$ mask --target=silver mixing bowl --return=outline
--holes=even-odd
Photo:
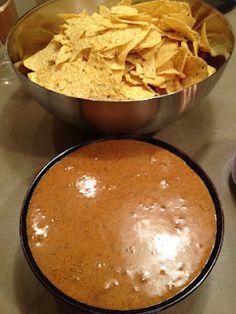
[[[228,61],[222,63],[216,73],[203,81],[197,84],[174,93],[153,98],[134,101],[97,101],[66,96],[49,90],[34,83],[28,79],[26,74],[21,69],[14,66],[16,72],[25,87],[29,92],[45,109],[59,118],[63,121],[80,130],[85,131],[94,131],[109,134],[123,132],[140,134],[151,133],[161,129],[166,125],[174,121],[194,107],[201,103],[219,80],[228,62]],[[31,55],[45,46],[52,39],[52,33],[56,32],[61,21],[56,15],[60,13],[78,13],[81,9],[85,9],[91,13],[96,11],[98,5],[105,2],[102,0],[52,0],[38,6],[27,13],[21,18],[12,30],[8,37],[7,46],[8,54],[13,65],[27,56]],[[231,43],[231,55],[234,47],[234,36],[231,28],[224,16],[220,13],[219,18],[219,24]],[[194,6],[205,6],[212,10],[213,8],[203,3],[196,0],[189,0],[190,4]],[[118,1],[106,1],[108,6],[114,5]]]

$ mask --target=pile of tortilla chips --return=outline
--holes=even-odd
[[[60,16],[64,21],[60,28],[60,32],[56,34],[47,46],[32,56],[24,60],[24,66],[33,72],[27,75],[34,82],[51,90],[71,96],[89,99],[116,100],[143,99],[177,91],[195,84],[213,74],[216,69],[206,63],[204,59],[199,56],[204,52],[212,56],[223,55],[226,60],[229,56],[230,47],[226,37],[219,26],[216,12],[199,9],[193,10],[188,3],[184,2],[167,0],[159,0],[133,4],[132,1],[123,0],[120,4],[109,9],[101,5],[97,13],[90,15],[85,11],[78,14],[61,14]]]

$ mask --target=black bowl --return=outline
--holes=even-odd
[[[185,154],[169,144],[153,138],[145,136],[123,135],[118,135],[102,138],[97,140],[86,142],[72,147],[61,153],[51,160],[39,173],[34,180],[27,194],[23,204],[20,221],[20,232],[21,244],[24,254],[31,269],[37,278],[53,295],[78,309],[90,313],[133,314],[144,313],[149,314],[159,312],[173,305],[182,300],[194,291],[204,281],[211,271],[216,262],[222,246],[224,230],[224,220],[223,213],[217,193],[213,184],[205,172],[192,160]],[[165,301],[147,308],[135,310],[111,310],[94,307],[86,304],[81,303],[71,298],[55,287],[44,275],[39,268],[34,259],[31,252],[28,241],[26,221],[28,208],[32,195],[37,185],[47,171],[55,164],[72,152],[82,147],[92,143],[108,140],[111,139],[132,139],[146,142],[163,148],[173,153],[185,161],[188,166],[201,178],[208,190],[214,203],[216,216],[216,235],[214,247],[208,260],[205,266],[201,272],[189,285],[176,295]]]

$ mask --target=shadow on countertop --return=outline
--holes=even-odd
[[[12,95],[5,101],[0,109],[0,117],[1,121],[0,128],[0,144],[1,162],[4,162],[10,168],[20,176],[24,176],[31,168],[33,173],[37,172],[53,157],[58,153],[69,147],[89,138],[85,134],[81,134],[77,131],[64,124],[45,111],[31,96],[27,94],[19,84],[6,87],[4,99],[8,94]],[[8,89],[12,88],[12,92]]]
[[[214,105],[208,97],[205,102],[194,108],[189,112],[187,113],[181,118],[158,133],[157,133],[155,137],[175,146],[182,151],[187,154],[196,161],[198,161],[194,156],[196,151],[206,142],[211,142],[214,136],[216,124],[213,107]]]
[[[54,297],[42,286],[34,276],[29,267],[26,261],[20,248],[19,247],[15,261],[14,281],[15,295],[16,302],[19,309],[19,313],[26,314],[49,314],[58,313],[55,311],[56,303]]]

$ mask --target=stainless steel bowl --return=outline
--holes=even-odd
[[[25,87],[29,92],[45,109],[59,118],[63,121],[80,130],[85,131],[96,131],[108,134],[123,132],[141,134],[151,133],[161,129],[166,125],[176,120],[185,113],[202,102],[221,77],[228,62],[228,60],[222,63],[214,75],[197,84],[174,93],[147,99],[134,101],[97,101],[66,96],[56,92],[49,90],[34,83],[28,79],[25,73],[18,68],[14,66],[16,72]],[[85,8],[90,13],[96,11],[98,5],[105,2],[102,0],[52,0],[38,6],[27,13],[21,18],[12,30],[8,37],[7,46],[8,54],[13,65],[24,58],[25,56],[29,56],[45,46],[52,39],[52,33],[56,32],[61,22],[57,17],[57,13],[76,13]],[[234,44],[234,36],[231,28],[228,22],[222,14],[219,14],[219,24],[231,43],[231,53],[232,55]],[[209,10],[216,10],[208,5],[197,0],[189,0],[191,6],[203,6],[209,8]],[[106,0],[108,6],[114,5],[118,1],[112,1]]]

